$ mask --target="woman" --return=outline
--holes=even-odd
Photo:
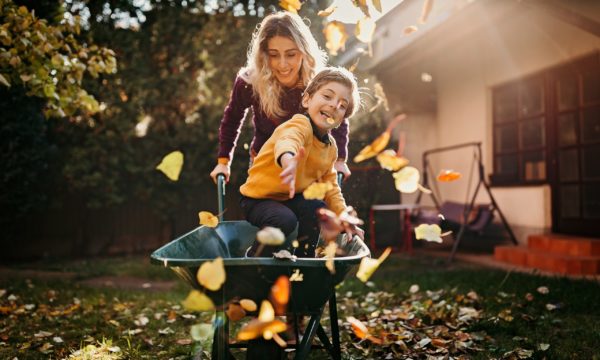
[[[225,109],[219,130],[219,142],[218,163],[210,175],[216,183],[216,174],[223,173],[229,182],[230,164],[245,114],[248,108],[252,106],[253,114],[254,134],[250,149],[252,160],[277,126],[291,117],[299,111],[303,91],[316,72],[326,64],[327,56],[319,47],[308,27],[299,16],[288,12],[279,12],[266,16],[255,32],[248,52],[246,66],[240,70],[235,80],[229,103]],[[335,164],[335,169],[343,173],[347,178],[351,173],[346,163],[348,135],[348,123],[346,118],[343,123],[332,132],[338,147],[338,158]]]

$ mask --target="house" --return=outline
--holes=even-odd
[[[410,119],[403,125],[407,135],[406,156],[418,165],[425,150],[471,142],[481,142],[483,153],[482,162],[494,196],[521,244],[532,243],[531,236],[548,233],[600,238],[600,1],[586,0],[559,1],[553,0],[457,0],[436,1],[425,24],[418,23],[424,1],[406,0],[377,21],[377,28],[372,46],[372,58],[361,58],[360,67],[376,76],[383,86],[391,104],[409,113]],[[437,154],[432,161],[432,170],[455,169],[463,174],[463,181],[439,184],[444,199],[463,203],[473,191],[476,178],[469,177],[474,155],[470,148]],[[345,53],[341,63],[350,63],[358,52],[356,45]],[[600,256],[600,241],[586,244],[596,249],[587,255]],[[476,202],[490,202],[485,192],[480,191]],[[412,24],[419,29],[407,35],[404,30]],[[596,268],[600,273],[600,261],[596,261]]]

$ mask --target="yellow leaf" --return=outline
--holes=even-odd
[[[418,28],[416,26],[412,25],[404,28],[403,32],[405,35],[409,35],[418,30]]]
[[[357,39],[365,43],[371,43],[375,31],[376,25],[374,21],[370,17],[365,17],[357,22],[355,30],[355,35]]]
[[[303,281],[303,275],[304,274],[300,273],[300,269],[296,269],[290,277],[289,280],[290,282],[294,281],[298,281],[299,282]]]
[[[417,240],[424,240],[432,242],[442,243],[441,235],[442,235],[441,229],[439,225],[435,224],[421,224],[415,228],[415,236]]]
[[[330,273],[335,274],[335,269],[334,260],[337,250],[337,243],[334,241],[332,241],[327,244],[324,251],[326,260],[325,264]]]
[[[362,281],[367,282],[368,280],[379,266],[388,257],[391,252],[391,247],[387,247],[378,259],[374,259],[366,257],[362,259],[357,272],[356,277]]]
[[[398,156],[394,150],[388,149],[379,154],[376,159],[380,163],[381,167],[387,170],[393,171],[397,171],[405,166],[409,164],[409,160],[404,157]]]
[[[372,0],[373,7],[379,12],[381,13],[382,11],[381,0]]]
[[[197,290],[191,290],[186,299],[181,303],[187,310],[194,311],[209,311],[214,309],[215,307],[211,299],[203,293]]]
[[[267,226],[257,232],[256,237],[259,243],[270,246],[277,246],[282,244],[285,240],[285,235],[280,229],[272,227]]]
[[[263,322],[268,322],[274,320],[275,316],[275,314],[274,309],[271,303],[267,300],[263,300],[261,304],[260,311],[259,310],[258,320],[262,321]]]
[[[297,14],[300,9],[302,5],[302,3],[298,0],[280,0],[279,5],[282,9],[286,10],[295,14]]]
[[[331,55],[337,55],[339,50],[343,50],[346,42],[348,38],[345,28],[343,24],[337,21],[330,21],[325,27],[323,31],[325,36],[326,42],[326,47]]]
[[[170,179],[174,181],[178,180],[184,161],[184,155],[179,151],[175,151],[170,153],[163,158],[161,162],[156,168],[162,172]]]
[[[395,186],[400,192],[405,193],[414,193],[419,187],[420,174],[418,169],[410,166],[406,166],[397,172],[393,173],[393,176],[395,180]]]
[[[213,228],[217,227],[219,221],[218,217],[207,211],[200,211],[198,215],[199,215],[199,223],[202,225]]]
[[[386,131],[379,136],[370,144],[363,148],[354,158],[354,162],[358,163],[367,159],[371,158],[375,156],[385,148],[389,142],[391,136],[390,132]]]
[[[323,200],[325,196],[326,192],[334,188],[334,185],[328,182],[315,182],[310,185],[303,191],[303,195],[305,199],[309,200],[314,199]]]
[[[242,299],[241,301],[240,299],[240,304],[244,310],[251,312],[256,311],[257,309],[257,305],[253,300],[247,299]]]
[[[225,282],[226,278],[225,270],[223,260],[221,257],[217,257],[214,261],[207,261],[202,264],[199,269],[197,273],[197,279],[200,284],[211,291],[215,291],[221,288],[222,284]]]
[[[336,6],[335,3],[334,3],[324,10],[320,10],[317,15],[322,17],[326,17],[331,15],[337,8],[337,4]]]
[[[370,17],[369,11],[367,3],[367,0],[353,0],[354,5],[358,7],[363,13],[366,17]]]

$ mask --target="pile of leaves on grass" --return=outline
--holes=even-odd
[[[125,293],[55,284],[51,286],[28,281],[17,286],[15,282],[0,291],[0,358],[36,359],[41,358],[70,359],[111,359],[144,358],[185,359],[202,349],[203,358],[210,358],[211,331],[210,324],[212,313],[189,313],[178,303],[182,296],[165,297],[161,294],[136,292]],[[500,292],[485,299],[474,291],[460,292],[455,289],[421,290],[414,284],[409,290],[400,294],[379,291],[363,292],[342,291],[338,298],[342,351],[348,359],[448,359],[487,358],[512,359],[543,358],[551,355],[550,344],[538,343],[524,338],[514,339],[510,349],[500,347],[484,329],[509,327],[516,322],[525,322],[534,326],[540,318],[553,319],[565,305],[550,301],[552,297],[547,288],[532,289],[525,296]],[[201,336],[190,331],[200,323],[210,330]]]

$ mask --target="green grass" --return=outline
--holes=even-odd
[[[7,291],[0,298],[0,359],[60,359],[68,357],[73,351],[106,340],[119,347],[122,358],[172,359],[188,359],[194,345],[188,343],[190,326],[199,323],[210,323],[211,313],[196,314],[196,319],[189,318],[190,313],[179,306],[189,289],[182,283],[171,291],[157,292],[92,288],[78,284],[79,280],[105,275],[142,277],[151,280],[175,280],[175,276],[163,267],[150,265],[146,258],[134,257],[65,262],[48,262],[18,265],[13,268],[77,272],[76,279],[47,281],[17,278],[0,280],[0,288]],[[500,271],[457,263],[450,265],[433,258],[390,257],[373,276],[371,286],[366,286],[352,275],[338,288],[341,320],[347,316],[368,317],[372,310],[363,306],[368,292],[381,291],[393,294],[385,303],[385,307],[397,306],[413,296],[407,291],[412,284],[419,284],[421,301],[427,301],[427,291],[444,290],[450,302],[462,294],[474,291],[480,296],[476,306],[482,311],[479,320],[464,327],[465,332],[487,334],[486,338],[478,343],[482,351],[465,353],[465,358],[485,359],[502,358],[503,354],[519,348],[533,350],[533,359],[598,359],[600,352],[600,284],[596,281],[574,280],[557,277],[546,277]],[[341,331],[345,358],[381,358],[382,350],[366,341],[361,342],[363,350],[356,349],[357,340],[344,326]],[[508,321],[497,315],[509,309],[514,320]],[[321,351],[313,351],[312,359],[326,358]],[[135,325],[141,315],[150,321],[145,325]],[[545,295],[538,293],[536,289],[545,285],[550,291]],[[210,341],[200,343],[204,350],[210,350]],[[538,349],[539,344],[550,344],[545,352]],[[127,330],[142,329],[140,333],[128,335]],[[549,311],[546,304],[556,305],[557,309]],[[167,328],[173,331],[162,335],[158,332]],[[64,341],[60,343],[52,341],[57,335]],[[534,296],[532,300],[525,299],[528,292]],[[53,334],[44,338],[42,330]],[[424,354],[412,358],[426,358]]]

